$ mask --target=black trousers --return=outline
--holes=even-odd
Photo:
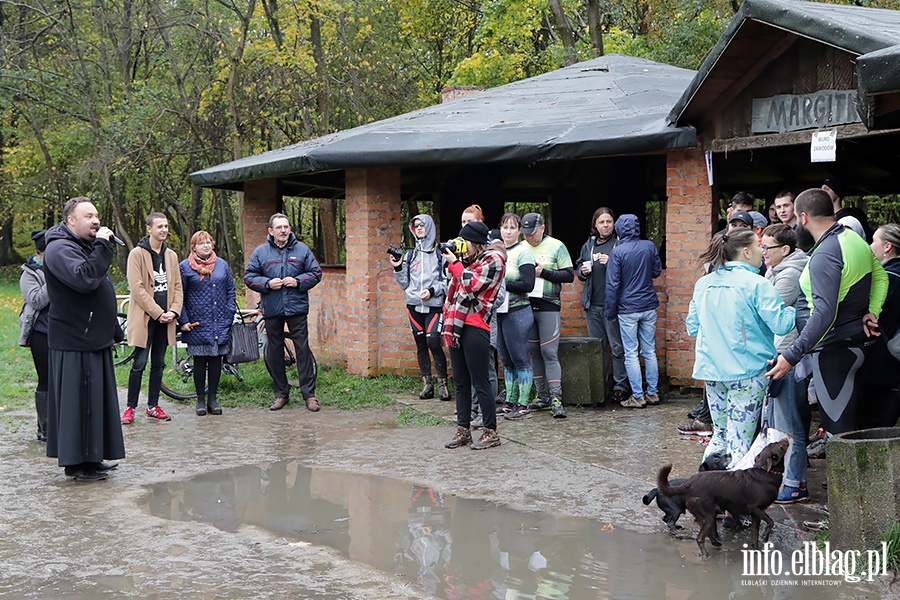
[[[491,395],[491,390],[489,373],[491,348],[489,331],[470,326],[463,326],[460,338],[460,348],[449,348],[455,389],[457,414],[457,425],[469,428],[471,416],[471,391],[474,386],[477,395],[485,428],[497,430],[495,397]]]
[[[149,357],[151,365],[150,369],[148,393],[148,406],[152,407],[158,404],[168,345],[168,325],[151,319],[148,324],[148,338],[146,347],[138,348],[133,360],[128,382],[127,405],[136,409],[144,371]]]
[[[411,328],[417,348],[417,359],[421,375],[425,377],[431,377],[431,361],[429,351],[434,358],[435,373],[438,377],[446,379],[447,375],[446,357],[442,345],[442,335],[443,313],[442,308],[436,306],[426,313],[416,312],[414,307],[407,305]]]
[[[285,324],[288,329],[288,334],[294,345],[301,393],[304,400],[315,396],[316,372],[316,364],[314,356],[309,346],[307,314],[290,316],[266,316],[265,325],[268,342],[266,348],[266,365],[273,382],[273,391],[276,398],[289,398],[290,388],[287,377],[284,358]]]
[[[49,350],[47,333],[32,331],[29,340],[30,348],[34,364],[38,379],[37,392],[47,392],[49,383],[48,362],[49,364]]]

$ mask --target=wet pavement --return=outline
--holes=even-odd
[[[276,413],[254,409],[230,409],[222,417],[195,417],[191,406],[163,403],[175,420],[166,424],[139,419],[125,430],[128,457],[107,482],[79,483],[68,481],[32,438],[33,418],[22,412],[24,426],[0,439],[7,475],[0,502],[0,594],[18,597],[132,597],[449,598],[897,598],[885,581],[849,583],[838,577],[777,578],[744,576],[742,545],[749,541],[749,532],[723,532],[724,547],[711,549],[711,559],[700,559],[692,535],[697,530],[688,514],[679,520],[687,529],[676,537],[667,534],[658,508],[641,504],[661,464],[674,463],[673,477],[691,475],[704,450],[701,440],[680,437],[674,429],[697,398],[672,396],[661,406],[639,410],[570,408],[570,418],[555,420],[546,412],[522,422],[499,421],[503,446],[481,452],[443,449],[453,427],[398,428],[399,409],[350,413],[327,408],[315,415],[295,406]],[[814,460],[810,475],[811,503],[768,509],[776,524],[771,541],[786,555],[814,537],[799,524],[823,516],[826,493],[820,485],[825,464]],[[399,400],[435,415],[452,418],[453,403],[402,396]],[[798,587],[802,578],[817,586]]]

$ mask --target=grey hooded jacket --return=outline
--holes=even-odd
[[[416,240],[415,248],[405,253],[400,265],[394,268],[394,275],[398,284],[405,292],[406,303],[418,312],[429,312],[433,308],[442,308],[447,292],[447,282],[445,277],[442,259],[436,249],[436,230],[433,219],[429,215],[419,214],[410,221],[409,227],[415,237],[414,223],[417,219],[425,223],[426,232],[424,238]],[[423,290],[428,290],[432,293],[427,300],[422,300],[418,294]]]
[[[764,277],[772,283],[784,302],[786,306],[792,306],[800,310],[798,305],[801,295],[799,280],[801,274],[808,261],[808,257],[799,247],[781,261],[777,266],[768,268]],[[781,353],[788,348],[798,336],[798,329],[796,325],[786,336],[776,336],[775,341],[777,351]],[[801,304],[806,305],[805,301]]]

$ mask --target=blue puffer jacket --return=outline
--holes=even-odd
[[[261,294],[261,308],[264,316],[291,316],[309,313],[308,291],[322,280],[322,271],[311,250],[291,233],[284,247],[279,249],[271,235],[267,236],[267,242],[254,250],[245,272],[244,281],[249,288]],[[298,287],[283,287],[278,290],[269,289],[269,279],[290,277],[297,279]]]
[[[200,274],[190,267],[188,259],[183,260],[179,266],[182,279],[183,293],[183,306],[179,321],[179,327],[186,323],[200,322],[198,326],[189,331],[182,332],[182,340],[190,346],[222,345],[230,340],[230,328],[236,311],[235,286],[231,271],[224,259],[218,258],[211,276],[201,279]]]

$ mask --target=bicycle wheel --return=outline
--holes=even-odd
[[[161,391],[168,396],[176,400],[188,400],[197,397],[193,379],[194,366],[193,359],[187,352],[187,347],[180,340],[179,335],[175,346],[167,351],[167,361],[163,376]]]
[[[265,318],[261,316],[256,319],[259,340],[260,354],[268,366],[266,355],[266,351],[268,342],[265,326]],[[285,350],[285,367],[293,366],[296,362],[293,340],[287,337],[287,332],[284,340]]]
[[[137,348],[128,346],[127,342],[127,317],[126,313],[118,312],[117,319],[121,328],[126,335],[126,338],[121,342],[113,346],[112,351],[115,366],[119,366],[127,363],[134,358]]]

